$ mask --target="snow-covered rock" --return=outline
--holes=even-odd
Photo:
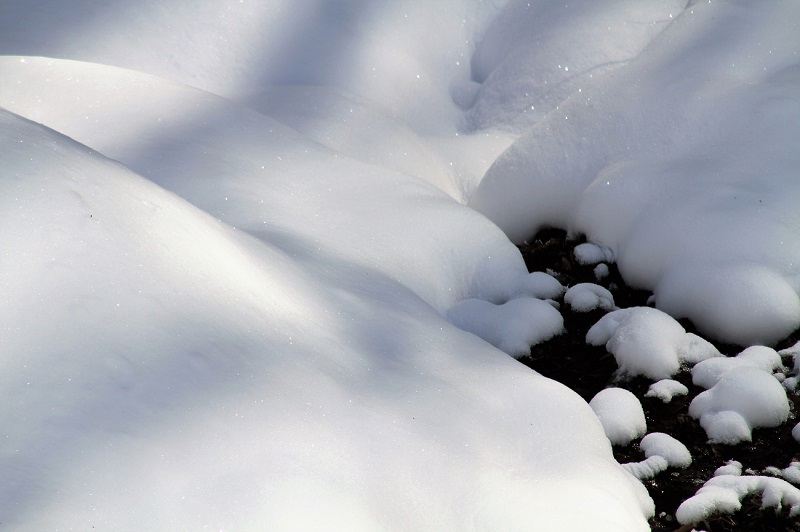
[[[689,414],[698,419],[712,442],[732,444],[742,441],[750,441],[752,437],[751,430],[758,427],[775,427],[786,421],[790,410],[785,390],[778,381],[767,372],[751,366],[741,366],[726,372],[714,386],[694,398],[689,408]]]
[[[591,283],[579,283],[569,288],[564,296],[564,300],[575,312],[588,312],[592,310],[599,309],[609,311],[616,309],[613,296],[609,290],[599,285]]]
[[[658,310],[647,307],[633,307],[614,311],[604,316],[587,331],[586,340],[590,345],[605,345],[607,350],[613,354],[621,371],[630,375],[642,375],[654,379],[663,379],[668,378],[678,372],[683,361],[694,361],[720,355],[708,342],[702,341],[695,335],[686,333],[682,326],[670,316]]]
[[[625,445],[646,433],[646,420],[641,404],[636,396],[629,391],[621,388],[607,388],[597,393],[588,404],[598,417],[609,440],[614,445]]]
[[[770,373],[782,367],[782,362],[778,353],[773,349],[763,346],[752,346],[739,353],[736,357],[717,357],[701,361],[692,368],[692,382],[696,385],[709,389],[716,384],[727,372],[738,367],[754,367]]]
[[[668,404],[675,396],[687,395],[689,391],[687,387],[680,382],[670,379],[662,379],[650,385],[644,397],[655,397]]]
[[[705,483],[696,494],[682,503],[676,512],[676,518],[681,525],[689,525],[702,522],[711,516],[718,513],[727,514],[733,513],[741,508],[741,500],[748,495],[760,495],[762,500],[761,508],[767,508],[771,507],[777,510],[788,507],[790,516],[800,516],[800,490],[781,479],[759,476],[745,476],[721,475],[714,477]]]

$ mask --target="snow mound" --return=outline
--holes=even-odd
[[[686,447],[676,439],[664,433],[649,433],[641,440],[640,447],[645,453],[646,459],[640,462],[621,464],[625,469],[635,477],[640,480],[651,478],[664,471],[669,467],[685,468],[692,464],[691,455]]]
[[[478,336],[503,351],[517,358],[530,353],[530,347],[556,336],[564,331],[563,318],[560,313],[545,301],[529,298],[519,298],[500,305],[477,299],[467,299],[456,304],[447,313],[447,318],[453,325]]]
[[[616,309],[613,296],[609,290],[599,285],[591,283],[580,283],[569,288],[564,296],[564,300],[575,312],[589,312],[596,309],[600,309],[610,311]]]
[[[689,391],[687,387],[680,382],[670,379],[662,379],[650,385],[644,397],[654,397],[659,399],[665,403],[669,403],[674,397],[678,396],[687,395]]]
[[[773,349],[763,346],[752,346],[740,352],[736,357],[717,357],[702,361],[695,365],[692,369],[692,382],[707,389],[713,386],[728,372],[738,367],[753,367],[769,373],[782,367],[782,362],[779,354]]]
[[[799,442],[800,442],[800,423],[796,424],[792,431],[792,435],[795,440]]]
[[[633,307],[614,311],[604,316],[589,329],[585,340],[591,345],[605,345],[607,350],[613,354],[621,371],[630,375],[642,375],[654,379],[663,379],[668,378],[678,372],[682,362],[701,359],[718,355],[715,349],[710,349],[708,342],[702,343],[696,335],[687,334],[681,325],[666,313],[647,307]]]
[[[647,458],[654,456],[663,456],[671,467],[685,468],[691,465],[692,461],[691,455],[686,446],[672,436],[662,433],[655,432],[646,435],[640,442],[640,447],[644,451]]]
[[[773,508],[780,511],[784,506],[789,506],[789,516],[795,516],[800,515],[800,490],[782,479],[760,476],[747,476],[722,475],[714,477],[705,483],[696,494],[682,503],[676,512],[676,518],[681,525],[690,525],[704,521],[709,517],[717,513],[728,514],[733,513],[741,508],[741,500],[748,495],[761,495],[762,501],[761,508]]]
[[[742,475],[742,463],[738,461],[734,460],[728,460],[725,465],[720,467],[716,469],[713,476],[732,475]]]
[[[596,244],[587,242],[577,245],[574,249],[574,256],[578,263],[582,265],[594,265],[600,263],[612,263],[614,258],[613,253],[610,249]]]
[[[598,417],[609,440],[614,445],[625,445],[646,433],[646,422],[644,412],[641,404],[636,396],[627,390],[620,388],[607,388],[597,393],[588,404]]]
[[[780,425],[788,419],[790,409],[785,390],[773,376],[757,367],[743,366],[732,369],[724,374],[714,386],[694,398],[689,407],[689,414],[698,419],[712,442],[734,444],[740,441],[750,441],[752,437],[751,430],[757,427],[772,427]]]

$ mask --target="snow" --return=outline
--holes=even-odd
[[[595,279],[601,280],[609,276],[609,267],[605,264],[598,264],[594,269]]]
[[[501,350],[517,358],[529,354],[531,346],[543,342],[564,331],[563,319],[560,313],[547,302],[531,298],[518,298],[499,306],[477,298],[464,300],[453,306],[447,313],[448,320],[457,327],[475,334]]]
[[[570,95],[547,107],[515,143],[494,162],[469,202],[500,226],[515,241],[523,241],[543,226],[558,226],[586,235],[589,241],[610,248],[626,283],[655,291],[657,307],[679,318],[689,317],[702,333],[731,343],[771,345],[800,326],[800,283],[796,272],[800,251],[796,233],[800,220],[795,198],[800,197],[796,169],[800,163],[796,126],[800,117],[798,17],[800,6],[793,2],[764,8],[739,2],[700,2],[682,6],[662,2],[636,8],[633,2],[613,4],[627,15],[634,9],[649,10],[650,30],[621,43],[615,59],[592,62],[593,54],[581,52],[584,46],[608,42],[592,36],[611,25],[595,23],[597,11],[587,3],[569,4],[569,16],[542,18],[519,7],[514,27],[549,25],[544,49],[554,46],[560,51],[541,74],[569,65],[560,82],[544,78],[557,94],[566,84]],[[509,31],[507,39],[498,31],[492,42],[492,50],[514,50],[506,70],[535,71],[542,48],[517,44],[515,32]],[[504,101],[483,87],[475,108],[483,108],[481,97],[485,91],[490,102]],[[572,53],[579,54],[582,67],[572,68]],[[535,95],[525,101],[538,108]],[[541,39],[535,31],[527,39]],[[585,34],[571,32],[579,26]]]
[[[780,510],[785,506],[789,506],[789,516],[800,515],[800,490],[781,479],[759,476],[720,475],[714,477],[708,481],[698,490],[697,494],[682,503],[677,510],[676,515],[678,522],[683,525],[689,525],[701,522],[716,513],[729,514],[741,509],[741,500],[748,495],[761,495],[762,499],[761,508],[767,508],[771,507]]]
[[[735,460],[728,460],[724,466],[721,466],[714,471],[714,476],[729,475],[742,475],[742,463]]]
[[[754,367],[769,373],[782,367],[782,362],[779,354],[771,348],[763,346],[752,346],[740,352],[736,357],[722,357],[707,359],[696,364],[692,369],[692,381],[695,385],[710,388],[717,384],[726,373],[738,367]]]
[[[665,403],[669,403],[675,396],[687,395],[689,391],[687,387],[680,382],[670,379],[662,379],[650,385],[647,392],[645,393],[645,397],[654,397],[659,399]]]
[[[621,464],[624,468],[636,478],[642,480],[651,478],[664,471],[669,467],[685,468],[692,464],[691,455],[686,447],[680,442],[667,434],[655,432],[646,435],[640,442],[640,448],[644,451],[646,459],[640,462]]]
[[[613,252],[609,249],[599,245],[587,242],[577,245],[574,250],[575,257],[578,263],[584,265],[594,265],[603,262],[613,262]]]
[[[602,278],[613,260],[628,285],[654,290],[657,309],[614,310],[595,325],[586,340],[613,352],[623,372],[659,379],[720,353],[672,319],[687,317],[703,332],[729,343],[772,345],[800,325],[798,137],[799,7],[793,3],[604,2],[493,1],[391,2],[301,0],[237,1],[12,0],[0,3],[0,329],[4,341],[0,377],[0,499],[4,525],[15,528],[197,529],[387,528],[645,530],[654,508],[642,485],[615,462],[602,424],[579,396],[512,359],[564,329],[556,302],[566,289],[548,273],[529,274],[515,245],[546,225],[588,237],[575,254]],[[717,371],[700,419],[738,437],[783,412],[763,358]],[[724,383],[747,370],[760,373],[745,390],[753,409],[744,407]],[[614,301],[595,288],[573,288],[569,301],[588,298],[610,311]],[[628,416],[618,432],[637,425]]]
[[[612,310],[616,310],[612,293],[607,289],[599,285],[591,283],[580,283],[569,288],[564,296],[564,300],[575,312],[589,312],[596,309],[600,309],[608,311]]]
[[[759,368],[748,366],[740,366],[726,372],[714,386],[694,398],[689,407],[689,414],[698,419],[712,442],[732,444],[742,441],[750,441],[752,437],[751,430],[758,427],[775,427],[786,421],[789,415],[790,409],[785,390],[773,376]]]
[[[633,440],[642,436],[646,431],[646,422],[644,412],[641,404],[636,396],[627,390],[620,388],[607,388],[597,393],[588,404],[597,416],[610,442],[614,445],[626,445]]]
[[[605,315],[587,332],[586,340],[589,345],[605,345],[607,350],[613,354],[621,371],[632,376],[643,375],[649,378],[661,380],[670,377],[679,371],[682,362],[692,362],[719,355],[715,348],[695,335],[686,332],[680,324],[667,314],[656,309],[645,307],[632,307],[613,311]]]

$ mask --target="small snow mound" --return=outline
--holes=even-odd
[[[574,256],[578,263],[582,265],[593,265],[603,262],[610,263],[614,261],[614,256],[612,251],[606,247],[591,243],[583,243],[578,245],[574,249]]]
[[[772,507],[779,510],[785,506],[790,506],[789,516],[795,516],[800,515],[800,490],[782,479],[760,476],[746,476],[722,475],[714,477],[705,483],[694,496],[688,499],[681,504],[676,513],[677,521],[683,525],[689,525],[703,521],[715,513],[733,513],[741,508],[741,500],[747,495],[761,494],[762,500],[762,508]]]
[[[562,315],[546,301],[529,298],[518,298],[501,305],[495,305],[487,301],[476,299],[463,300],[452,307],[447,313],[448,320],[455,326],[472,333],[512,356],[519,357],[528,354],[531,346],[545,341],[564,331]]]
[[[687,395],[689,391],[687,387],[680,382],[670,379],[663,379],[650,385],[645,397],[654,397],[660,399],[663,403],[668,403],[676,396]]]
[[[731,444],[751,440],[751,429],[759,427],[773,427],[785,422],[789,414],[789,403],[784,388],[769,373],[757,368],[744,366],[728,371],[713,387],[694,398],[689,408],[689,415],[698,419],[712,442]]]
[[[715,476],[730,475],[734,475],[738,476],[742,474],[742,463],[738,461],[734,460],[728,460],[724,466],[721,466],[715,470],[714,475]]]
[[[607,350],[613,354],[621,371],[630,375],[642,375],[654,379],[666,379],[680,371],[681,357],[689,344],[684,329],[675,319],[661,311],[647,307],[632,307],[614,311],[604,316],[587,331],[586,340],[590,345],[605,345]]]
[[[800,423],[799,423],[793,428],[792,432],[792,436],[796,441],[800,442]]]
[[[646,421],[643,409],[641,404],[634,394],[627,390],[620,388],[607,388],[596,394],[589,404],[599,419],[608,438],[613,445],[625,445],[646,433]]]
[[[692,380],[694,384],[708,389],[715,385],[727,372],[739,367],[753,367],[769,372],[782,367],[782,362],[779,354],[773,349],[763,346],[753,346],[744,350],[735,357],[724,357],[714,358],[702,361],[695,365],[692,370]]]
[[[518,288],[518,293],[519,297],[533,297],[539,299],[556,299],[565,293],[565,287],[554,277],[547,273],[537,271],[522,276]]]
[[[564,300],[575,312],[588,312],[595,309],[600,309],[609,311],[616,309],[613,296],[609,290],[599,285],[591,283],[580,283],[569,288],[564,296]]]
[[[715,346],[701,337],[693,333],[686,333],[683,344],[679,348],[679,357],[681,361],[690,364],[695,364],[708,359],[723,356]]]
[[[649,479],[654,477],[667,469],[669,465],[667,459],[659,455],[653,455],[640,462],[636,462],[621,464],[622,467],[637,479],[642,480]]]
[[[640,447],[644,452],[646,457],[661,456],[667,461],[670,467],[685,468],[691,465],[692,461],[691,454],[684,444],[668,434],[658,432],[654,432],[646,435],[640,442]]]
[[[609,268],[606,264],[602,263],[596,266],[593,271],[596,279],[601,280],[605,278],[610,274]]]
[[[784,479],[791,483],[800,485],[800,462],[796,461],[792,461],[788,467],[780,471]]]

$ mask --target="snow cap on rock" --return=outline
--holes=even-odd
[[[596,394],[589,404],[599,419],[608,438],[613,445],[625,445],[646,433],[646,421],[642,405],[636,396],[629,391],[621,388],[607,388]]]
[[[696,396],[689,407],[689,414],[698,419],[712,442],[733,444],[743,441],[751,441],[751,428],[777,426],[786,421],[790,410],[785,390],[777,380],[768,373],[755,367],[741,366],[729,371],[710,389]]]

